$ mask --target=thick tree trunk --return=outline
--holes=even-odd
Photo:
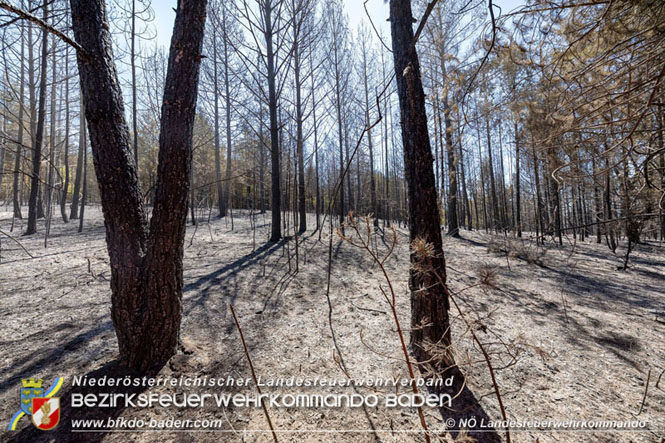
[[[77,54],[86,119],[88,123],[94,163],[105,220],[107,245],[111,263],[112,317],[118,339],[121,359],[131,368],[145,371],[161,367],[175,352],[178,339],[181,314],[182,277],[182,259],[192,152],[192,138],[206,6],[206,0],[178,1],[169,58],[162,110],[158,174],[152,220],[148,231],[139,187],[136,164],[133,158],[128,127],[124,118],[124,107],[113,59],[110,34],[103,0],[71,0],[72,24],[76,40],[84,49],[87,55]]]

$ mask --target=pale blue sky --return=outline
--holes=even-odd
[[[176,5],[176,0],[153,0],[152,4],[155,14],[155,19],[154,23],[157,33],[156,43],[168,48],[170,41],[175,14],[174,9]],[[383,0],[368,0],[367,5],[367,9],[376,27],[387,36],[389,35],[389,24],[386,20],[388,17],[388,4]],[[364,0],[343,0],[351,29],[355,31],[362,20],[367,22],[367,17],[363,5]],[[507,13],[519,6],[524,4],[526,0],[494,0],[494,4],[501,7],[503,15]]]

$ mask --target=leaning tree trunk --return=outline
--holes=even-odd
[[[124,107],[111,48],[111,39],[103,0],[71,0],[72,22],[75,37],[86,53],[78,53],[78,65],[93,157],[105,221],[107,246],[111,263],[112,317],[118,339],[121,359],[131,368],[144,371],[161,367],[175,352],[179,334],[182,290],[182,262],[192,150],[192,140],[206,6],[206,0],[178,1],[169,57],[162,109],[158,174],[152,220],[148,231],[128,127],[124,115]]]

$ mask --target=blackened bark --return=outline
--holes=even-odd
[[[298,228],[298,233],[304,233],[306,230],[306,204],[305,181],[304,167],[303,114],[301,92],[302,85],[300,78],[301,63],[300,44],[300,28],[301,22],[297,15],[297,9],[294,3],[294,9],[293,28],[294,32],[293,55],[294,83],[296,99],[295,103],[296,119],[296,138],[297,172],[297,201],[299,215]]]
[[[499,207],[497,198],[495,178],[493,162],[489,115],[488,113],[486,116],[486,130],[488,154],[488,159],[490,182],[491,211],[490,218],[491,228],[496,230],[504,228],[497,225],[500,224],[499,217]]]
[[[119,343],[120,357],[129,367],[145,371],[160,367],[174,354],[177,344],[181,314],[182,274],[182,259],[192,152],[192,138],[205,15],[206,0],[178,1],[162,107],[159,160],[155,201],[149,237],[127,123],[124,118],[124,107],[113,59],[110,34],[103,0],[71,0],[72,25],[76,39],[88,56],[77,55],[86,118],[88,123],[93,156],[105,220],[107,245],[111,262],[112,317]]]
[[[67,213],[66,207],[70,176],[69,155],[70,116],[69,107],[69,49],[68,45],[65,49],[65,131],[63,152],[64,156],[64,165],[65,169],[64,174],[64,182],[61,190],[60,203],[60,212],[64,223],[68,223],[69,219]]]
[[[223,184],[223,190],[222,205],[220,208],[220,216],[226,216],[229,209],[232,184],[231,180],[232,162],[232,145],[231,122],[231,106],[229,72],[228,40],[226,11],[223,7],[222,16],[222,27],[224,47],[224,70],[225,92],[226,144],[227,151],[226,160],[225,180]]]
[[[45,101],[48,47],[47,49],[48,35],[47,31],[42,30],[40,84],[37,125],[34,138],[31,178],[31,187],[29,200],[28,219],[27,227],[25,235],[30,235],[36,233],[36,223],[37,219],[40,215],[41,202],[39,197],[41,170],[41,154],[43,141],[45,117]],[[48,23],[48,1],[44,0],[43,5],[43,22]]]
[[[410,274],[412,324],[411,344],[418,360],[426,360],[432,357],[425,346],[425,340],[446,345],[451,343],[448,317],[449,301],[443,286],[435,277],[436,272],[445,283],[446,273],[443,253],[437,197],[433,168],[433,160],[427,126],[424,96],[417,53],[413,44],[412,13],[410,0],[391,0],[390,8],[392,43],[401,118],[405,174],[408,190],[410,241],[423,240],[433,247],[432,257],[424,257],[412,251],[410,258],[412,264]],[[416,270],[425,269],[425,273]]]
[[[25,108],[24,104],[25,96],[25,76],[24,57],[25,53],[24,30],[24,25],[22,21],[21,28],[21,48],[20,55],[21,59],[20,66],[20,82],[18,128],[18,139],[14,164],[13,187],[13,218],[22,219],[19,195],[20,195],[20,170],[21,166],[24,130],[24,126]],[[14,220],[12,220],[12,231],[14,226]]]
[[[414,46],[413,19],[410,0],[390,0],[390,7],[392,44],[400,108],[405,172],[408,199],[410,238],[412,245],[415,240],[423,241],[430,245],[431,251],[419,253],[412,247],[410,258],[411,263],[409,285],[411,292],[411,345],[416,358],[421,361],[428,361],[437,369],[454,377],[455,405],[456,411],[445,412],[456,419],[471,415],[483,418],[487,417],[471,392],[465,384],[463,375],[456,366],[452,354],[440,349],[451,346],[449,315],[449,301],[445,287],[446,273],[442,244],[441,231],[431,148],[428,132],[426,110],[418,57]],[[468,434],[478,441],[499,441],[497,434],[492,432],[474,432]],[[439,352],[432,352],[430,343],[435,343]]]
[[[214,98],[214,145],[215,167],[215,172],[218,206],[218,213],[219,217],[223,217],[223,209],[225,209],[223,187],[222,187],[221,164],[221,159],[219,133],[219,93],[218,82],[217,51],[217,44],[216,27],[213,26],[213,34],[212,38],[213,50],[213,76]]]
[[[548,177],[551,204],[554,221],[554,232],[560,245],[563,245],[562,238],[562,228],[561,205],[559,187],[559,182],[552,176],[552,172],[556,170],[558,161],[553,145],[548,145],[548,154],[551,171]]]
[[[445,139],[447,156],[449,185],[448,188],[447,217],[448,221],[448,230],[447,234],[454,237],[459,237],[459,221],[457,211],[457,160],[453,143],[452,134],[453,130],[447,91],[443,94],[443,108],[445,128]]]
[[[85,115],[83,101],[83,95],[81,92],[80,120],[79,145],[77,157],[76,176],[74,180],[74,184],[71,207],[70,216],[71,220],[77,219],[79,215],[79,207],[81,184],[83,169],[83,163],[84,151],[86,143],[85,130]]]
[[[517,233],[518,237],[522,237],[521,210],[520,167],[519,133],[519,129],[516,121],[514,124],[515,150],[515,163],[516,167],[515,178],[515,209],[516,225]]]
[[[311,90],[312,110],[314,137],[314,152],[316,167],[315,172],[316,202],[315,206],[316,218],[316,230],[320,230],[320,214],[322,206],[321,201],[319,176],[320,172],[319,169],[318,136],[318,132],[316,112],[316,108],[317,104],[315,96],[315,82],[312,52],[312,45],[310,45],[309,59],[311,80]]]
[[[369,82],[368,76],[369,76],[368,43],[366,39],[362,38],[360,42],[361,44],[362,57],[363,79],[365,106],[365,124],[367,131],[368,146],[370,174],[370,213],[372,214],[374,227],[378,227],[378,220],[375,177],[374,166],[374,153],[370,119]]]
[[[541,243],[543,241],[545,233],[545,227],[543,222],[544,208],[543,209],[541,194],[540,177],[537,152],[535,147],[535,143],[532,135],[531,145],[532,143],[532,150],[534,165],[535,184],[536,190],[536,205],[537,209],[536,232],[538,234],[539,229],[543,238],[540,239]],[[539,238],[537,235],[537,244]]]
[[[275,55],[273,44],[272,3],[267,1],[263,12],[264,20],[264,34],[266,42],[266,49],[268,88],[268,98],[270,125],[271,153],[271,170],[272,174],[271,179],[271,233],[270,242],[276,242],[282,238],[281,229],[281,199],[280,176],[280,154],[279,131],[277,116],[277,99],[276,78]]]

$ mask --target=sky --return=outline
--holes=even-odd
[[[153,0],[152,5],[155,15],[154,25],[157,32],[156,44],[168,48],[170,43],[170,39],[175,15],[176,0]],[[386,21],[388,17],[388,4],[383,0],[367,0],[367,10],[378,30],[383,33],[386,37],[389,36],[389,23]],[[363,20],[368,24],[367,15],[363,6],[364,0],[343,0],[345,7],[346,13],[349,19],[349,25],[351,30],[355,31]],[[524,4],[526,0],[494,0],[493,3],[501,8],[503,15],[518,7]]]

